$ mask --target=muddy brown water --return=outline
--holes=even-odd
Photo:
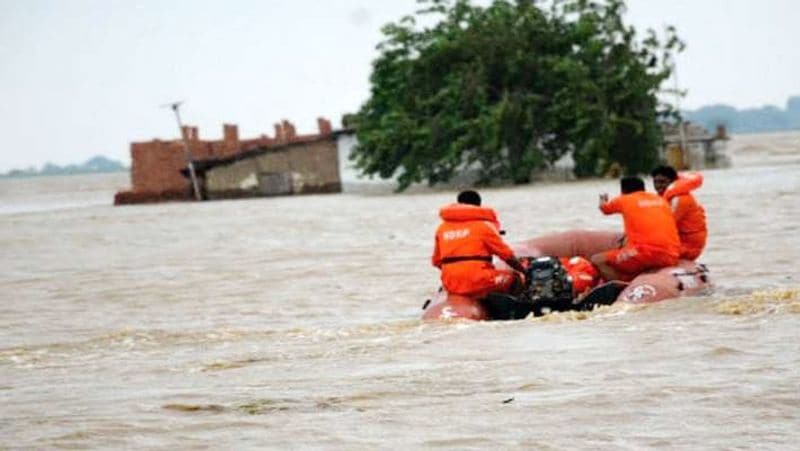
[[[792,449],[800,438],[800,312],[800,134],[738,136],[729,146],[734,167],[705,172],[705,184],[696,195],[708,210],[710,240],[702,261],[710,267],[717,288],[711,296],[671,301],[644,307],[614,306],[586,314],[564,314],[516,322],[424,324],[418,321],[422,303],[436,287],[437,271],[428,262],[438,206],[451,200],[453,192],[426,192],[399,196],[348,194],[114,208],[110,204],[114,191],[128,184],[126,173],[0,181],[0,448],[275,448],[393,449],[398,448],[666,449]],[[597,193],[618,190],[613,180],[483,190],[484,201],[497,209],[511,241],[570,228],[614,229],[622,224],[618,217],[603,217],[596,209]]]

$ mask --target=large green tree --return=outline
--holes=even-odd
[[[601,175],[615,162],[629,174],[648,170],[655,161],[661,137],[657,118],[673,113],[670,106],[657,101],[661,83],[669,77],[673,52],[681,50],[683,45],[670,27],[662,40],[650,29],[644,39],[638,41],[635,30],[622,20],[624,1],[552,0],[542,7],[532,0],[494,1],[488,6],[475,6],[467,0],[418,0],[423,9],[383,28],[385,39],[378,47],[381,55],[372,63],[371,96],[356,115],[358,143],[351,157],[363,173],[388,178],[397,175],[402,189],[415,182],[427,181],[431,185],[451,179],[455,174],[468,169],[476,171],[480,184],[502,179],[519,183],[529,182],[531,172],[546,167],[571,150],[577,176]]]

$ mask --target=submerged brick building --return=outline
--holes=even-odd
[[[337,137],[341,132],[334,132],[328,119],[318,118],[318,133],[298,136],[294,125],[286,120],[276,124],[274,137],[264,135],[249,139],[239,139],[237,125],[224,124],[222,140],[200,140],[197,127],[184,126],[182,132],[188,144],[204,197],[208,199],[319,192],[340,192],[341,186],[338,164]],[[191,181],[186,175],[187,161],[181,139],[165,141],[156,139],[148,142],[135,142],[131,144],[131,189],[115,194],[115,205],[176,200],[193,200]]]

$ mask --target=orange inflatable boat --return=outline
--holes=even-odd
[[[628,283],[613,281],[601,284],[577,297],[573,291],[574,282],[562,265],[563,257],[589,257],[594,254],[619,247],[623,238],[622,233],[601,231],[574,230],[531,239],[514,245],[515,254],[522,259],[527,268],[525,291],[519,296],[493,294],[481,300],[440,291],[424,305],[423,320],[463,319],[487,320],[521,319],[530,315],[539,316],[552,311],[581,310],[591,310],[598,305],[606,305],[621,302],[635,304],[653,303],[668,299],[701,294],[712,287],[705,265],[682,259],[677,265],[642,274]],[[496,262],[497,267],[503,266],[503,262]]]

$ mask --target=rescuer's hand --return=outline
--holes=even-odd
[[[519,272],[524,274],[525,270],[524,266],[521,263],[516,257],[513,257],[505,261],[511,268]]]

